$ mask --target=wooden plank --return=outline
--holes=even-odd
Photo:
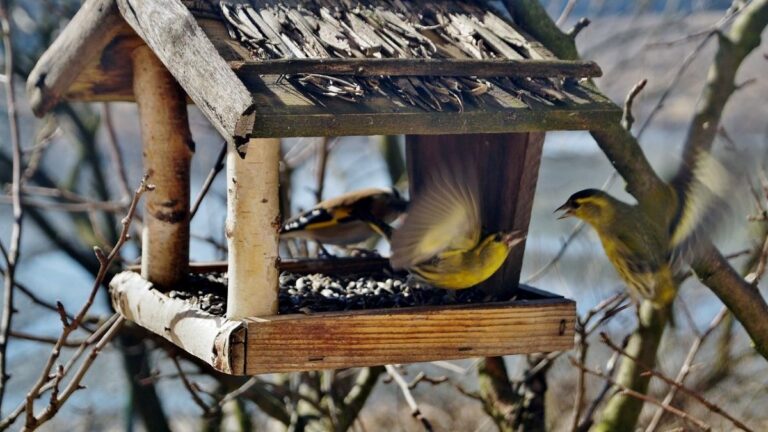
[[[97,56],[93,58],[66,90],[65,99],[75,101],[101,102],[118,101],[135,101],[133,90],[133,79],[132,52],[137,48],[146,44],[135,33],[131,27],[121,19],[116,28],[117,33],[114,37]]]
[[[246,138],[234,139],[237,123],[242,115],[253,105],[250,93],[222,58],[185,5],[180,0],[117,0],[121,14],[136,32],[152,49],[202,112],[225,139],[234,144],[243,144]]]
[[[455,163],[459,154],[463,163],[472,164],[481,175],[481,217],[483,227],[490,232],[518,230],[527,233],[533,196],[531,185],[535,186],[544,134],[513,133],[509,134],[431,135],[410,135],[406,137],[406,147],[411,196],[417,199],[427,179],[431,173],[449,163]],[[518,285],[525,244],[521,243],[513,250],[502,268],[482,285],[488,292],[511,293]]]
[[[522,173],[519,177],[517,185],[510,185],[517,189],[517,197],[514,210],[511,212],[515,215],[510,229],[528,232],[539,171],[545,134],[533,132],[526,134],[526,142],[522,144],[525,150],[522,156]],[[505,266],[501,273],[496,275],[491,280],[501,284],[513,283],[517,284],[520,278],[526,243],[524,242],[511,251],[509,261],[520,263],[516,266]]]
[[[163,288],[172,287],[186,278],[188,273],[190,230],[190,176],[192,152],[192,140],[188,121],[185,95],[172,76],[147,46],[143,45],[133,52],[134,90],[138,104],[142,138],[144,171],[148,173],[150,182],[156,187],[145,199],[145,208],[142,238],[142,276]]]
[[[367,59],[349,58],[314,58],[310,59],[289,59],[258,61],[235,61],[228,63],[238,75],[252,74],[263,75],[286,74],[313,74],[355,76],[461,76],[494,77],[508,76],[521,77],[567,77],[580,78],[601,76],[602,72],[598,65],[591,61],[527,60],[493,59],[480,60],[470,59],[395,58]]]
[[[247,316],[272,315],[278,312],[278,278],[277,263],[279,259],[278,240],[278,231],[280,227],[279,186],[279,165],[280,139],[253,139],[249,141],[247,154],[243,157],[232,147],[227,158],[227,210],[226,233],[228,247],[229,281],[227,296],[227,318],[240,319]]]
[[[27,91],[31,107],[34,113],[39,116],[43,115],[59,102],[84,68],[92,62],[112,40],[120,30],[122,20],[119,14],[114,0],[87,0],[61,34],[43,54],[29,75],[27,82]]]
[[[235,336],[244,329],[242,322],[229,320],[213,315],[192,307],[187,301],[171,298],[153,288],[152,284],[137,274],[129,271],[116,275],[110,283],[111,300],[115,310],[127,319],[163,337],[189,353],[199,358],[221,372],[232,374],[244,374],[242,357],[238,358],[232,355],[238,351],[235,342]]]
[[[575,302],[562,299],[514,303],[418,308],[295,315],[247,319],[246,365],[246,374],[344,368],[399,363],[407,363],[564,350],[572,348],[575,320]]]

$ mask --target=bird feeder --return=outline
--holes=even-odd
[[[484,226],[491,230],[528,230],[545,130],[601,129],[620,120],[620,110],[585,80],[600,75],[600,67],[589,61],[561,61],[501,13],[463,0],[330,2],[321,0],[243,2],[223,5],[218,2],[167,0],[88,0],[36,65],[27,82],[31,105],[37,116],[48,112],[61,101],[135,101],[139,106],[145,170],[157,189],[146,195],[141,269],[122,272],[111,281],[112,304],[121,315],[165,338],[226,374],[255,374],[554,351],[572,347],[575,318],[574,301],[518,284],[524,248],[516,247],[501,270],[484,285],[489,290],[514,292],[510,300],[488,303],[278,315],[279,271],[340,273],[386,265],[379,260],[359,259],[281,262],[278,255],[279,202],[278,187],[279,138],[305,136],[406,135],[406,154],[412,196],[417,196],[426,176],[450,154],[465,154],[481,168]],[[228,262],[220,265],[189,264],[190,160],[193,154],[186,109],[194,103],[229,144],[227,163],[227,220]],[[216,315],[169,293],[187,290],[191,274],[214,270],[227,271],[226,310]]]

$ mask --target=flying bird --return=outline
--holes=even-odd
[[[426,183],[422,192],[413,200],[402,226],[394,232],[391,243],[392,251],[390,262],[394,269],[406,269],[418,279],[437,287],[456,290],[472,287],[491,277],[504,263],[512,248],[521,243],[525,237],[520,231],[484,233],[481,224],[479,181],[476,171],[455,169],[450,172],[439,171]]]
[[[639,205],[625,203],[600,190],[586,189],[573,194],[556,212],[562,211],[560,218],[575,217],[585,222],[596,230],[608,258],[627,285],[632,296],[635,300],[648,299],[659,308],[670,305],[676,296],[678,285],[675,277],[695,255],[703,241],[720,223],[729,209],[727,197],[732,191],[738,177],[707,152],[701,151],[690,166],[683,166],[676,177],[668,184],[670,194],[674,199],[672,212],[666,212],[658,207],[652,211]]]

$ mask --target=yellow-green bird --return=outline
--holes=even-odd
[[[389,224],[396,220],[407,208],[407,201],[394,189],[390,190],[374,188],[368,188],[347,193],[319,203],[314,207],[287,221],[282,227],[280,232],[281,238],[300,238],[317,241],[322,244],[329,244],[341,246],[348,246],[363,242],[374,235],[379,234],[389,238],[392,230]]]
[[[583,190],[572,195],[557,211],[563,212],[559,219],[575,217],[584,221],[596,230],[608,258],[628,286],[630,293],[636,300],[647,299],[659,308],[670,305],[678,291],[675,276],[696,252],[697,246],[723,215],[728,206],[725,199],[736,178],[708,153],[702,153],[695,159],[693,168],[684,167],[669,185],[670,196],[674,197],[674,208],[670,212],[660,208],[649,209],[623,202],[602,191],[594,189]]]
[[[519,232],[500,232],[483,235],[481,224],[478,181],[477,175],[469,171],[457,171],[452,173],[440,172],[426,184],[422,193],[412,203],[401,227],[394,232],[391,243],[392,251],[390,261],[393,268],[407,270],[421,280],[436,287],[455,290],[469,288],[489,278],[501,267],[513,247],[523,241],[525,237]]]

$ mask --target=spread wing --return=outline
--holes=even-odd
[[[703,240],[705,240],[718,229],[726,218],[733,210],[733,197],[738,189],[739,179],[743,179],[747,170],[744,163],[738,163],[734,156],[726,160],[718,160],[710,152],[701,151],[694,159],[691,167],[684,167],[671,183],[678,197],[678,207],[676,216],[672,223],[670,230],[671,261],[675,267],[689,262],[699,249]]]
[[[445,170],[435,174],[424,187],[423,191],[413,200],[403,225],[393,235],[391,264],[395,269],[408,268],[426,261],[439,254],[450,251],[471,249],[479,243],[481,226],[480,220],[478,174],[473,170],[454,170],[450,172]]]

